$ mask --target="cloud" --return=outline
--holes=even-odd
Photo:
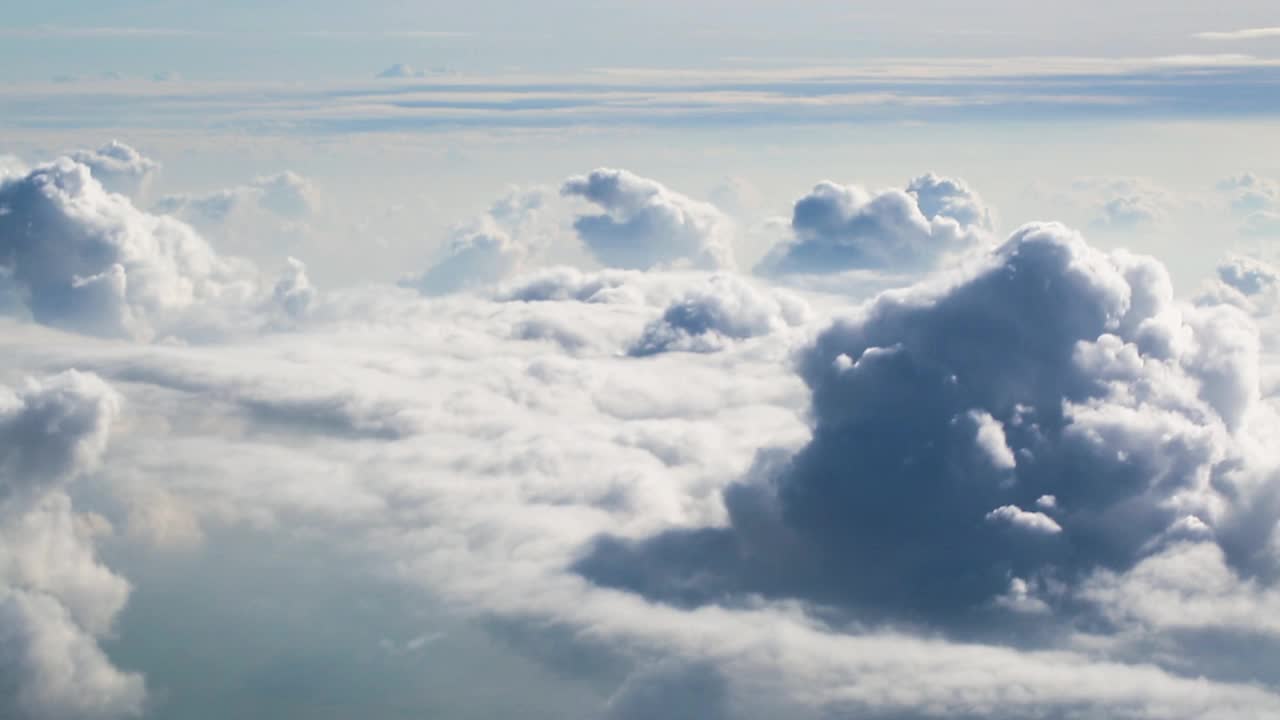
[[[100,564],[94,556],[93,538],[96,531],[91,519],[74,513],[64,487],[69,480],[97,466],[119,404],[116,394],[96,376],[71,372],[31,381],[16,391],[0,386],[0,639],[0,715],[17,720],[112,718],[139,714],[145,694],[142,678],[115,668],[97,643],[108,634],[129,593],[128,583]]]
[[[115,139],[95,150],[78,150],[70,153],[68,157],[77,162],[88,167],[93,175],[108,191],[121,193],[136,198],[144,194],[151,180],[161,167],[159,163],[145,156],[130,146]]]
[[[171,194],[161,198],[154,207],[155,212],[177,216],[198,226],[215,226],[228,222],[236,213],[258,210],[283,218],[297,220],[310,216],[317,204],[315,186],[307,179],[289,170],[272,175],[259,177],[247,184],[200,194]]]
[[[396,63],[378,73],[376,77],[380,79],[401,79],[419,77],[425,77],[425,72],[416,70],[409,65],[402,63]]]
[[[581,216],[573,223],[578,235],[598,260],[606,266],[629,269],[647,269],[655,267],[690,267],[704,269],[734,268],[734,260],[730,241],[731,225],[726,216],[712,205],[694,200],[670,190],[656,181],[641,177],[628,171],[603,168],[592,171],[589,175],[570,177],[561,187],[562,196],[581,198],[601,208],[604,213]]]
[[[976,194],[961,181],[929,174],[912,180],[905,190],[868,191],[862,188],[822,182],[794,205],[791,224],[793,238],[775,247],[755,269],[765,274],[834,273],[857,269],[912,271],[928,269],[944,257],[954,255],[979,244],[992,226],[991,214]]]
[[[540,717],[931,718],[1105,717],[1172,720],[1269,717],[1280,711],[1279,639],[1272,627],[1276,592],[1276,400],[1260,388],[1269,366],[1250,313],[1214,300],[1192,308],[1176,301],[1166,270],[1154,259],[1094,249],[1062,226],[1041,223],[912,285],[857,299],[780,289],[720,270],[517,268],[491,291],[432,296],[386,285],[317,292],[299,261],[227,308],[222,294],[199,295],[156,326],[185,338],[193,317],[229,312],[243,330],[190,343],[127,343],[0,318],[0,368],[7,377],[71,366],[105,377],[126,401],[117,404],[85,374],[0,394],[0,435],[0,478],[34,467],[12,496],[33,502],[0,522],[0,586],[11,582],[5,552],[40,558],[22,566],[25,593],[0,612],[3,627],[63,628],[71,643],[0,643],[4,680],[41,699],[43,717],[77,717],[85,687],[107,688],[101,713],[130,714],[144,698],[141,678],[114,665],[146,672],[152,716],[198,715],[215,695],[230,709],[256,708],[267,691],[277,713],[307,715],[317,702],[369,712],[461,707],[476,715]],[[71,238],[106,218],[147,215],[84,191],[67,192],[80,205]],[[542,243],[510,228],[531,209],[519,198],[497,203],[481,219],[532,249]],[[1244,264],[1219,276],[1224,286],[1249,299],[1269,285],[1270,271]],[[111,567],[106,571],[92,551],[113,526]],[[105,422],[121,406],[125,414],[105,451]],[[113,662],[94,651],[110,631]],[[952,214],[974,207],[949,190]],[[450,660],[424,677],[425,656]],[[218,590],[258,587],[253,599]],[[479,666],[491,683],[468,683]]]
[[[87,166],[65,159],[37,167],[24,177],[8,179],[0,187],[0,205],[8,211],[0,215],[0,257],[9,280],[35,321],[84,333],[149,340],[178,317],[205,310],[200,304],[239,300],[251,290],[234,267],[223,260],[187,225],[168,217],[150,215],[135,208],[126,197],[106,192]]]
[[[699,606],[753,593],[801,599],[846,608],[856,616],[956,626],[995,612],[1013,577],[1043,590],[1037,599],[1071,617],[1074,589],[1096,571],[1124,572],[1151,555],[1169,529],[1190,515],[1227,537],[1246,519],[1249,492],[1231,486],[1228,470],[1244,450],[1236,441],[1259,402],[1257,331],[1244,315],[1230,307],[1187,308],[1174,302],[1167,272],[1154,260],[1125,253],[1103,254],[1060,225],[1026,225],[982,262],[910,289],[885,292],[854,318],[835,323],[800,358],[801,373],[813,392],[814,438],[790,460],[764,454],[750,477],[724,492],[730,526],[678,529],[635,542],[606,536],[579,562],[578,571],[597,582],[682,606]],[[1257,541],[1223,542],[1233,560],[1250,566]],[[883,548],[893,548],[894,563],[883,563]]]
[[[455,228],[440,259],[420,275],[403,278],[400,283],[403,287],[411,287],[429,295],[440,295],[497,283],[520,271],[533,258],[546,250],[549,240],[537,227],[538,216],[544,202],[542,190],[516,190],[498,201],[484,214],[472,222]]]
[[[810,310],[803,300],[784,291],[763,291],[732,275],[715,275],[710,278],[707,286],[688,292],[665,309],[661,317],[648,325],[640,339],[629,350],[633,356],[642,356],[673,351],[698,352],[713,352],[734,341],[760,336],[803,324],[807,319]]]
[[[1228,195],[1231,208],[1241,219],[1240,233],[1249,236],[1265,236],[1280,235],[1280,181],[1250,173],[1244,173],[1221,181],[1217,184],[1218,190]]]
[[[1199,39],[1217,41],[1243,41],[1275,38],[1280,37],[1280,27],[1263,27],[1259,28],[1250,28],[1232,31],[1210,31],[1195,33],[1193,37]]]

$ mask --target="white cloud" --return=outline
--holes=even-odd
[[[514,189],[476,220],[455,228],[440,259],[423,273],[401,279],[401,286],[415,288],[427,295],[439,295],[498,283],[525,268],[527,264],[546,251],[551,240],[537,224],[545,198],[541,189],[522,190]]]
[[[905,190],[868,191],[860,187],[823,182],[795,204],[791,222],[793,238],[775,247],[756,269],[763,274],[834,273],[855,269],[869,269],[903,272],[929,269],[945,257],[956,255],[979,244],[992,228],[991,214],[972,190],[959,180],[929,174],[912,180]]]
[[[587,175],[571,177],[562,185],[561,194],[568,197],[579,197],[601,208],[604,213],[579,217],[573,224],[583,242],[602,264],[611,267],[642,270],[657,267],[690,267],[704,269],[732,269],[734,262],[730,239],[732,228],[729,219],[711,204],[693,200],[669,189],[659,183],[624,170],[600,168]]]
[[[0,386],[0,532],[0,636],[6,640],[0,644],[0,715],[21,720],[124,717],[139,714],[145,694],[141,677],[115,668],[98,645],[98,640],[108,634],[129,593],[128,583],[97,562],[94,553],[94,526],[73,511],[64,486],[71,479],[97,466],[118,408],[116,394],[95,376],[71,372],[49,378],[28,380],[17,392]]]
[[[1210,31],[1200,32],[1193,35],[1197,39],[1217,41],[1243,41],[1276,38],[1280,38],[1280,27],[1260,27],[1229,31]]]
[[[134,198],[144,196],[153,177],[160,168],[159,163],[143,155],[135,149],[117,140],[113,140],[95,150],[78,150],[68,154],[71,159],[89,168],[93,175],[108,191],[121,193]]]
[[[785,291],[768,291],[756,288],[748,282],[733,275],[712,275],[707,286],[690,291],[666,308],[661,317],[646,326],[644,333],[630,350],[632,355],[641,356],[671,351],[711,352],[721,349],[728,343],[780,331],[803,324],[808,318],[809,308],[803,300]]]
[[[1049,516],[1041,512],[1027,511],[1015,505],[1004,505],[989,512],[986,516],[987,520],[993,522],[1003,522],[1033,532],[1049,534],[1057,534],[1062,532],[1062,527]]]

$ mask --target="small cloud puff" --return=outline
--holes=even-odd
[[[427,295],[442,295],[497,283],[522,270],[528,261],[545,249],[548,239],[537,232],[536,223],[545,197],[540,189],[527,190],[514,190],[496,203],[483,215],[472,222],[455,229],[440,259],[423,273],[401,279],[400,285],[418,290]]]
[[[738,277],[722,274],[711,276],[706,286],[688,292],[665,309],[661,317],[646,327],[641,338],[629,349],[632,356],[643,356],[672,351],[699,352],[713,352],[734,341],[760,336],[803,324],[809,316],[808,306],[802,299],[784,291],[771,291],[760,289]]]
[[[609,267],[644,270],[657,267],[713,269],[732,269],[735,265],[730,243],[731,221],[713,205],[688,198],[655,181],[624,170],[600,168],[587,175],[571,177],[561,187],[562,196],[581,198],[601,208],[604,213],[580,216],[573,225],[578,235],[600,263]]]
[[[147,157],[128,145],[115,139],[95,150],[78,150],[68,154],[71,159],[89,168],[94,177],[109,191],[121,193],[136,198],[144,195],[150,180],[160,168],[159,163]]]
[[[904,190],[892,189],[878,192],[823,181],[794,205],[791,223],[793,238],[775,247],[755,269],[763,274],[834,273],[857,269],[916,271],[929,269],[944,257],[961,252],[981,243],[993,224],[991,212],[983,205],[979,196],[960,180],[929,174],[912,180]]]

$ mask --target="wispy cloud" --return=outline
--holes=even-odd
[[[0,37],[41,39],[41,38],[134,38],[159,37],[186,37],[209,34],[202,31],[187,29],[159,27],[95,27],[36,26],[32,27],[18,27],[0,28]]]
[[[1224,41],[1240,41],[1273,38],[1280,38],[1280,27],[1265,27],[1261,28],[1250,28],[1231,31],[1212,31],[1196,33],[1193,37],[1203,40]]]
[[[302,37],[345,39],[387,38],[418,39],[439,39],[472,37],[473,33],[462,31],[424,30],[375,30],[371,31],[357,30],[308,30],[306,31],[297,31],[291,34]]]

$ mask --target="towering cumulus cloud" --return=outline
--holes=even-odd
[[[756,269],[764,273],[826,273],[857,269],[877,269],[895,271],[916,271],[930,267],[941,257],[974,246],[992,226],[992,217],[978,196],[961,181],[928,174],[912,180],[905,190],[868,191],[860,187],[823,182],[794,204],[791,226],[794,237],[773,249]]]
[[[852,319],[838,322],[820,336],[799,363],[811,392],[815,425],[811,442],[789,460],[763,454],[752,477],[725,492],[730,527],[672,531],[638,542],[605,537],[577,566],[595,581],[679,604],[701,604],[746,593],[798,598],[849,609],[862,618],[898,619],[957,627],[1018,611],[1079,611],[1083,582],[1101,572],[1119,573],[1182,543],[1210,543],[1238,572],[1251,573],[1272,562],[1265,546],[1276,516],[1260,502],[1266,471],[1248,448],[1259,409],[1257,332],[1246,315],[1227,305],[1195,308],[1176,305],[1164,266],[1146,257],[1092,250],[1079,236],[1057,224],[1024,226],[988,258],[959,277],[883,294]]]
[[[107,192],[85,165],[64,158],[0,183],[0,269],[27,311],[37,322],[96,335],[148,339],[189,310],[203,310],[198,303],[233,298],[248,291],[231,270],[190,227],[172,218],[151,215],[137,209],[125,196]]]
[[[580,197],[602,208],[603,213],[578,217],[574,226],[582,240],[599,261],[607,266],[631,269],[646,269],[659,266],[674,267],[684,266],[705,269],[732,268],[734,262],[730,239],[730,221],[715,206],[694,200],[672,191],[656,181],[641,177],[625,170],[597,169],[588,175],[569,178],[562,187],[562,195]]]
[[[94,522],[73,512],[64,484],[99,463],[118,404],[114,392],[95,376],[70,372],[41,380],[32,380],[16,391],[0,386],[0,717],[22,720],[109,718],[140,713],[144,692],[142,678],[115,668],[96,643],[108,631],[128,596],[129,584],[96,561],[93,545]]]

